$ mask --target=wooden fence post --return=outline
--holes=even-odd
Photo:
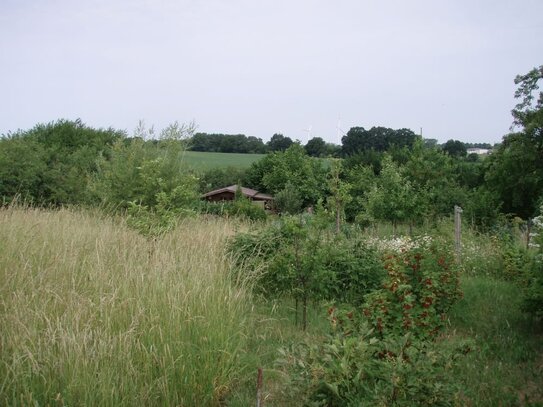
[[[456,205],[455,204],[454,211],[455,233],[455,250],[456,254],[457,262],[461,263],[461,213],[463,212],[462,208]]]
[[[263,373],[262,368],[258,368],[257,381],[257,394],[256,407],[261,407],[263,406],[262,397],[263,377]]]

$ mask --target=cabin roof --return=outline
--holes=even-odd
[[[248,188],[244,187],[240,187],[241,193],[245,196],[249,198],[261,200],[273,200],[273,196]],[[238,189],[238,185],[232,185],[220,189],[214,190],[202,195],[202,198],[206,198],[223,193],[228,192],[235,194]]]

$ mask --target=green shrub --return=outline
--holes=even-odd
[[[532,236],[532,245],[537,252],[537,253],[533,258],[532,266],[526,276],[526,287],[525,296],[522,308],[536,317],[541,320],[543,319],[543,204],[540,208],[540,215],[533,219],[533,226],[534,230]]]
[[[267,219],[267,215],[264,209],[253,202],[249,199],[244,197],[238,197],[229,205],[225,206],[225,211],[227,215],[231,216],[235,216],[255,221],[263,221]]]
[[[381,267],[386,273],[381,287],[364,296],[365,302],[362,307],[330,307],[328,311],[332,334],[319,343],[306,342],[283,349],[278,363],[287,373],[292,391],[291,397],[301,398],[309,405],[322,406],[393,405],[397,406],[426,405],[456,405],[459,396],[457,380],[451,373],[457,358],[470,350],[470,342],[461,341],[452,346],[445,346],[435,340],[443,327],[445,314],[460,296],[458,273],[452,254],[438,241],[434,240],[410,249],[388,254],[383,259]]]
[[[288,295],[301,300],[305,307],[307,300],[325,300],[342,303],[360,304],[366,294],[378,287],[385,273],[381,265],[377,252],[360,241],[331,233],[327,224],[321,223],[319,217],[307,215],[299,217],[284,217],[260,231],[247,234],[239,234],[230,242],[229,251],[237,260],[238,267],[242,270],[259,270],[259,275],[255,286],[258,291],[268,297],[277,298],[283,295]]]
[[[224,217],[238,217],[249,220],[258,221],[263,221],[267,219],[266,211],[249,200],[244,198],[231,201],[214,202],[202,201],[199,205],[199,209],[200,213],[214,215]]]
[[[303,203],[301,196],[296,187],[288,181],[284,188],[275,194],[275,204],[280,212],[285,214],[289,214],[293,215],[301,212]]]
[[[460,296],[458,269],[453,256],[442,244],[435,240],[423,246],[399,253],[392,253],[385,256],[384,265],[387,274],[382,283],[382,288],[374,291],[365,297],[364,314],[369,320],[373,328],[383,337],[393,335],[401,335],[411,332],[415,337],[426,338],[435,337],[442,326],[445,314]]]
[[[393,406],[451,406],[456,404],[459,388],[457,380],[451,373],[458,357],[470,350],[470,342],[463,342],[453,347],[444,347],[433,342],[413,340],[409,333],[404,336],[382,339],[376,338],[372,330],[366,325],[355,335],[348,336],[336,335],[328,337],[323,343],[313,344],[306,342],[281,349],[278,364],[288,375],[287,392],[286,397],[299,400],[306,405],[330,407],[372,405]]]

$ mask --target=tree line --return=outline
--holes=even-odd
[[[373,127],[367,130],[362,127],[353,127],[343,136],[341,145],[327,142],[321,137],[313,137],[303,146],[308,156],[317,157],[346,157],[364,150],[386,151],[393,147],[411,147],[418,136],[410,129],[394,129],[383,127]],[[242,134],[204,133],[198,132],[188,139],[188,149],[192,151],[205,152],[258,154],[287,150],[293,143],[301,143],[279,133],[275,133],[266,144],[259,138]],[[479,148],[492,149],[492,145],[485,143],[465,143],[458,140],[449,140],[441,145],[434,139],[425,139],[425,145],[439,147],[450,155],[467,156],[467,148]]]
[[[514,127],[488,158],[481,158],[465,155],[466,145],[452,140],[440,146],[423,139],[410,130],[375,127],[367,130],[362,127],[351,128],[343,138],[341,146],[332,145],[315,136],[304,146],[280,134],[275,134],[266,145],[259,138],[236,135],[196,133],[193,127],[173,123],[157,135],[142,125],[138,127],[132,137],[116,129],[94,129],[79,121],[61,120],[47,124],[40,124],[29,130],[4,135],[0,141],[0,198],[5,203],[18,196],[39,205],[105,205],[127,208],[130,201],[153,207],[158,202],[160,193],[172,194],[177,186],[184,185],[185,191],[174,192],[178,200],[230,184],[237,183],[279,196],[277,201],[292,211],[327,202],[332,194],[331,179],[334,160],[338,160],[339,172],[336,177],[348,192],[341,209],[347,220],[364,222],[385,217],[392,222],[414,222],[416,218],[445,215],[455,205],[466,207],[474,222],[488,224],[500,214],[511,214],[525,218],[536,216],[543,199],[543,173],[542,96],[535,94],[543,71],[540,67],[516,78],[518,103],[513,110]],[[215,169],[198,173],[183,165],[182,152],[188,149],[199,151],[245,152],[269,152],[266,156],[247,169]],[[317,160],[313,157],[329,157],[325,160]]]

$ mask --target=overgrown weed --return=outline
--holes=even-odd
[[[231,284],[228,261],[223,254],[223,241],[234,232],[231,223],[216,219],[187,219],[175,230],[155,242],[151,242],[118,222],[99,218],[85,212],[66,210],[53,211],[10,208],[0,211],[0,341],[0,404],[79,405],[218,405],[245,374],[247,367],[242,360],[249,331],[251,297],[247,286]],[[148,244],[156,245],[151,251]]]

